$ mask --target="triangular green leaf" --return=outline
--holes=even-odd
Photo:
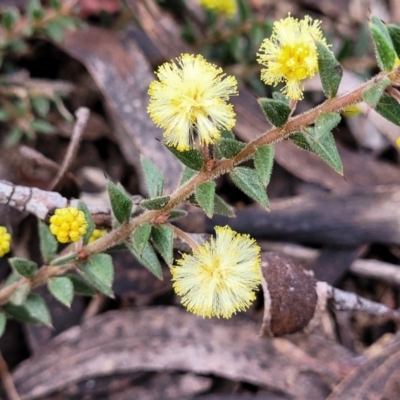
[[[214,213],[217,214],[232,218],[236,217],[232,207],[227,204],[222,198],[215,194],[214,201]]]
[[[118,222],[122,224],[129,221],[131,215],[132,205],[133,203],[131,198],[127,194],[123,187],[120,185],[115,185],[112,181],[107,181],[107,188],[109,195],[112,209],[115,217]]]
[[[363,90],[362,96],[363,100],[369,105],[372,107],[376,107],[385,90],[389,85],[390,84],[390,80],[389,78],[385,78],[364,91]]]
[[[52,235],[47,225],[43,223],[43,222],[39,220],[38,225],[39,236],[40,242],[40,248],[42,256],[44,263],[48,264],[49,262],[53,260],[56,255],[58,245],[54,235]]]
[[[5,329],[7,320],[6,314],[4,312],[0,312],[0,336],[1,338],[4,333]]]
[[[51,326],[51,318],[46,304],[44,300],[40,295],[36,294],[30,294],[26,300],[23,305],[14,305],[9,303],[3,306],[4,311],[11,316],[25,322],[36,323],[42,323]]]
[[[179,186],[181,186],[188,181],[199,172],[194,170],[193,170],[187,167],[185,167],[180,180]]]
[[[232,130],[228,130],[222,129],[220,132],[221,138],[234,139],[235,139],[235,135],[233,134]]]
[[[66,277],[69,278],[73,285],[74,292],[77,294],[87,296],[92,296],[96,294],[96,292],[91,285],[84,280],[84,279],[79,276],[72,274],[67,274]]]
[[[336,96],[343,74],[343,70],[340,64],[336,59],[332,52],[322,43],[316,41],[318,60],[318,65],[320,77],[324,94],[328,98],[332,98]]]
[[[79,199],[78,204],[78,209],[82,211],[85,215],[85,219],[88,225],[87,228],[86,233],[83,237],[83,244],[85,245],[88,243],[91,236],[95,228],[95,225],[93,221],[92,216],[89,209],[85,203]]]
[[[269,201],[265,191],[265,188],[260,180],[256,171],[252,169],[244,167],[237,167],[229,174],[232,180],[240,190],[241,190],[248,196],[257,202],[262,206],[268,210],[269,210]]]
[[[77,253],[73,252],[66,254],[59,257],[50,262],[50,265],[56,266],[60,266],[76,260],[78,256]]]
[[[313,132],[313,136],[316,140],[320,139],[328,133],[339,124],[341,118],[340,114],[331,112],[333,113],[321,113],[318,117],[315,123],[315,126]]]
[[[200,153],[200,152],[193,148],[188,150],[182,151],[178,151],[176,147],[164,144],[168,149],[168,150],[176,156],[184,165],[191,169],[198,171],[200,171],[203,165],[203,158]]]
[[[398,25],[393,24],[389,24],[385,26],[387,27],[390,37],[391,37],[394,48],[398,58],[399,56],[400,58],[400,26]]]
[[[269,122],[274,126],[281,127],[285,125],[292,111],[289,105],[285,102],[277,100],[266,98],[259,98],[258,102],[264,114]]]
[[[115,297],[111,289],[114,277],[114,270],[111,256],[107,254],[95,254],[90,256],[86,263],[82,264],[79,271],[84,278],[92,285],[101,292],[108,296],[112,298]]]
[[[154,246],[169,266],[173,263],[173,243],[174,233],[173,229],[169,226],[165,225],[157,225],[152,228],[151,236]]]
[[[184,210],[180,210],[174,209],[169,211],[169,216],[168,220],[170,221],[175,220],[177,219],[186,217],[188,214],[188,212]]]
[[[146,244],[149,241],[150,235],[152,228],[150,224],[148,223],[144,223],[140,225],[134,230],[134,231],[131,236],[131,241],[139,255],[141,255]]]
[[[218,158],[231,158],[235,156],[242,150],[246,147],[246,144],[235,139],[222,138],[217,142],[216,147],[216,154]]]
[[[127,246],[128,248],[138,261],[140,263],[148,270],[159,279],[163,281],[162,270],[161,265],[155,252],[149,242],[147,242],[142,254],[143,255],[139,255],[132,243],[127,242]]]
[[[280,92],[277,91],[272,93],[272,98],[275,100],[283,102],[287,104],[288,105],[290,105],[290,99],[288,98]]]
[[[32,261],[21,258],[14,257],[9,259],[9,262],[14,270],[19,274],[29,279],[34,277],[36,273],[38,267],[36,263]]]
[[[163,197],[159,197],[147,200],[142,200],[139,205],[143,208],[150,210],[157,210],[161,209],[167,205],[170,199],[170,196],[161,196]]]
[[[208,217],[211,218],[213,214],[214,210],[214,198],[216,183],[213,181],[208,181],[196,187],[195,192],[196,201],[199,205],[205,212]]]
[[[378,103],[375,108],[378,113],[388,120],[399,126],[400,126],[400,105],[398,101],[389,95],[385,94],[380,98]]]
[[[381,70],[390,71],[393,69],[394,63],[396,58],[396,54],[393,43],[390,36],[389,32],[385,24],[377,17],[373,16],[370,21],[369,26],[371,32],[376,54],[378,65]]]
[[[63,276],[61,277],[52,277],[49,281],[47,286],[52,295],[59,301],[66,306],[70,307],[74,297],[74,286],[72,282],[68,277]]]
[[[269,145],[265,145],[258,147],[255,153],[254,158],[254,162],[255,168],[259,177],[261,181],[264,186],[268,185],[271,176],[274,158],[274,147]]]
[[[162,196],[163,192],[164,184],[164,177],[154,164],[147,158],[141,155],[141,162],[145,181],[148,193],[150,198]]]

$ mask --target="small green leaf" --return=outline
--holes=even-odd
[[[58,246],[57,241],[54,235],[50,231],[46,224],[39,220],[38,225],[39,236],[40,242],[40,247],[41,253],[44,263],[48,264],[53,260],[56,255]]]
[[[232,218],[236,217],[232,207],[227,204],[222,198],[217,195],[215,195],[214,202],[214,213],[217,214]]]
[[[180,210],[174,209],[169,211],[169,216],[168,220],[170,221],[186,217],[188,214],[188,212],[184,210]]]
[[[340,113],[336,113],[332,112],[333,113],[321,113],[318,117],[315,123],[314,131],[313,136],[316,140],[320,139],[326,134],[332,131],[339,123],[341,119]]]
[[[188,181],[199,172],[194,170],[193,170],[187,167],[185,167],[180,180],[179,186],[181,186]]]
[[[164,144],[170,152],[176,156],[184,165],[193,170],[200,171],[203,165],[203,158],[200,153],[200,152],[195,149],[191,149],[183,151],[178,151],[176,147]]]
[[[221,138],[231,139],[235,139],[235,135],[233,134],[232,130],[228,130],[222,129],[220,132]]]
[[[96,294],[96,292],[93,288],[93,287],[88,284],[84,279],[79,276],[72,274],[67,274],[66,277],[69,278],[73,285],[74,292],[77,294],[86,296],[90,296],[90,297]]]
[[[246,147],[246,144],[235,139],[232,139],[222,138],[217,142],[216,147],[216,153],[218,158],[231,158],[235,156],[242,150]]]
[[[163,192],[164,184],[164,177],[154,164],[147,158],[141,155],[141,163],[144,175],[146,185],[149,196],[151,198],[162,196]]]
[[[1,108],[0,106],[0,122],[4,122],[8,121],[11,117],[11,115],[9,111],[4,108]]]
[[[114,277],[114,270],[111,256],[107,254],[95,254],[90,256],[86,263],[82,264],[79,271],[84,278],[92,285],[101,292],[109,297],[114,298],[114,295],[111,289]]]
[[[73,252],[66,254],[59,257],[58,257],[50,262],[50,265],[56,266],[60,266],[74,261],[78,258],[77,253]]]
[[[157,210],[161,209],[167,205],[170,199],[170,196],[161,196],[163,197],[159,197],[148,200],[144,200],[139,203],[140,206],[146,209],[151,210]]]
[[[32,107],[36,114],[38,114],[40,117],[45,118],[47,117],[50,109],[50,102],[48,98],[41,96],[37,96],[35,97],[31,97],[30,99],[32,106]]]
[[[390,24],[386,25],[387,28],[390,36],[392,40],[393,45],[397,55],[397,57],[400,57],[400,26],[392,24]]]
[[[85,203],[79,199],[78,204],[78,209],[84,213],[85,219],[88,225],[87,228],[85,235],[83,237],[83,244],[85,245],[88,243],[91,236],[95,228],[95,225],[93,221],[91,213],[89,209]]]
[[[165,225],[157,225],[152,228],[151,236],[154,246],[168,265],[171,265],[173,262],[173,243],[174,233],[173,229],[169,226]]]
[[[59,0],[50,0],[50,4],[51,8],[56,9],[54,10],[59,10],[61,7],[61,1]]]
[[[268,185],[271,176],[274,158],[274,147],[269,145],[264,145],[259,147],[258,147],[255,153],[254,158],[254,162],[255,168],[260,179],[264,186]]]
[[[70,307],[74,297],[74,286],[71,280],[67,277],[63,276],[64,277],[53,277],[49,280],[48,284],[48,288],[52,295],[63,304],[68,307]]]
[[[388,120],[399,126],[400,126],[400,106],[399,102],[388,94],[384,94],[379,101],[375,108],[378,113]]]
[[[4,9],[2,16],[2,24],[6,30],[11,30],[12,28],[15,24],[20,18],[20,14],[18,9],[13,7],[9,7],[9,8]]]
[[[31,286],[28,282],[14,291],[10,298],[10,302],[16,305],[20,305],[24,303],[26,300],[31,290]]]
[[[343,176],[343,167],[341,161],[340,156],[337,150],[333,135],[329,132],[330,133],[325,134],[323,138],[319,139],[319,141],[315,141],[311,134],[307,134],[297,133],[291,135],[290,138],[294,144],[303,149],[312,152],[316,154],[320,157],[338,173]],[[308,133],[313,132],[313,128],[308,128],[307,131]]]
[[[371,32],[375,50],[377,59],[378,65],[381,70],[390,71],[392,70],[396,58],[396,54],[393,43],[388,30],[385,24],[377,17],[373,16],[370,21],[369,26]]]
[[[343,70],[340,64],[336,59],[332,52],[322,43],[316,41],[318,60],[318,65],[323,91],[327,98],[332,98],[336,96],[343,74]]]
[[[290,105],[290,99],[288,98],[280,92],[273,92],[272,94],[272,98],[275,100],[283,102],[287,104],[288,105]]]
[[[363,100],[369,105],[372,107],[376,107],[385,90],[389,85],[390,84],[390,80],[389,78],[385,78],[364,91],[363,90],[362,96]]]
[[[7,320],[6,314],[4,312],[0,312],[0,338],[4,334]]]
[[[269,210],[269,201],[265,191],[265,188],[260,180],[256,171],[252,169],[244,167],[236,167],[230,174],[231,179],[240,190],[241,190],[248,196],[257,202],[262,206],[268,210]]]
[[[266,98],[259,98],[258,102],[264,114],[269,122],[274,126],[281,127],[285,125],[292,111],[289,105],[285,102],[277,100]]]
[[[42,6],[40,2],[40,0],[29,0],[28,5],[26,9],[26,14],[28,19],[32,20],[37,20],[41,19],[44,15],[45,11]]]
[[[61,43],[63,39],[64,28],[63,27],[57,20],[51,20],[53,21],[48,21],[45,27],[44,26],[44,31],[49,38],[58,43]]]
[[[121,185],[117,185],[110,181],[107,181],[107,188],[110,199],[112,209],[115,217],[118,222],[122,224],[129,221],[131,215],[132,205],[133,203],[131,198],[127,194],[125,190]]]
[[[199,205],[205,212],[208,217],[211,218],[213,214],[214,210],[214,199],[216,183],[213,181],[208,181],[196,187],[195,192],[196,201]]]
[[[160,263],[156,254],[149,242],[147,242],[142,254],[143,255],[139,255],[132,243],[127,242],[127,246],[128,248],[138,261],[140,263],[155,276],[159,279],[163,281],[162,271]]]
[[[55,131],[55,127],[47,121],[46,120],[36,119],[30,123],[30,127],[33,131],[41,133],[54,133]]]
[[[36,294],[30,294],[26,300],[22,305],[14,305],[10,303],[3,306],[4,311],[11,316],[16,318],[25,322],[36,323],[42,323],[51,326],[51,318],[46,304],[44,300],[40,295]]]
[[[9,262],[14,270],[22,276],[23,276],[29,279],[34,277],[36,273],[38,266],[35,262],[21,258],[14,257],[9,259]]]
[[[152,228],[150,224],[148,223],[144,223],[140,225],[134,230],[134,231],[131,236],[131,241],[139,255],[141,255],[147,242],[149,241],[150,235]]]

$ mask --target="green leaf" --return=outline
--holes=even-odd
[[[195,196],[196,200],[199,205],[205,212],[208,217],[211,218],[213,214],[214,210],[214,199],[216,183],[213,181],[208,181],[196,187],[195,192]]]
[[[390,36],[389,32],[385,24],[377,17],[373,16],[370,21],[369,26],[371,32],[375,50],[377,59],[378,65],[381,70],[390,71],[393,69],[394,63],[396,58],[396,54],[393,43]]]
[[[147,242],[142,254],[143,255],[139,255],[132,243],[127,242],[127,246],[128,248],[138,261],[141,264],[155,276],[159,279],[163,281],[162,271],[160,263],[156,254],[149,242]]]
[[[168,265],[172,265],[173,261],[173,243],[174,233],[173,229],[169,226],[165,225],[157,225],[152,228],[151,236],[154,246],[163,258]]]
[[[12,28],[15,24],[20,18],[20,14],[18,9],[13,7],[9,7],[9,8],[4,9],[2,16],[2,24],[6,30],[11,30]]]
[[[217,214],[232,218],[236,217],[232,207],[227,204],[222,198],[217,195],[215,195],[214,200],[214,213]]]
[[[31,286],[28,282],[14,291],[10,298],[10,302],[16,305],[20,305],[24,303],[26,300],[31,290]]]
[[[35,262],[21,258],[13,257],[15,258],[9,258],[9,262],[14,270],[22,276],[23,276],[29,279],[34,277],[36,273],[38,266]]]
[[[83,244],[85,245],[88,243],[91,236],[95,228],[95,225],[93,221],[91,213],[89,209],[85,203],[79,199],[78,204],[78,209],[84,213],[85,219],[88,225],[87,228],[86,233],[83,237]]]
[[[389,85],[390,84],[390,80],[389,78],[385,78],[364,91],[363,90],[362,96],[363,100],[369,105],[372,107],[376,107],[385,90]]]
[[[50,0],[50,4],[51,8],[56,9],[54,10],[59,10],[61,7],[61,1],[59,0]]]
[[[28,19],[32,20],[37,20],[41,19],[44,15],[45,11],[41,5],[40,0],[29,0],[28,5],[26,9],[26,14]]]
[[[399,56],[400,58],[400,26],[392,24],[389,24],[385,26],[387,27],[390,37],[391,37],[394,48],[398,58]]]
[[[234,139],[222,138],[217,142],[216,147],[216,153],[218,158],[231,158],[235,156],[242,150],[246,147],[246,143],[241,142]]]
[[[292,111],[289,105],[285,102],[277,100],[266,98],[259,98],[258,102],[264,114],[269,122],[274,126],[281,127],[285,125]]]
[[[222,129],[220,132],[221,138],[231,139],[235,139],[235,135],[233,134],[232,130],[228,130]]]
[[[122,224],[129,221],[131,215],[132,205],[133,204],[131,198],[127,194],[123,187],[120,185],[115,185],[112,181],[107,181],[107,188],[110,199],[112,209],[115,217],[118,222]]]
[[[151,198],[162,196],[163,192],[164,184],[164,177],[154,164],[147,158],[141,155],[141,163],[144,175],[146,185],[149,196]]]
[[[4,334],[7,320],[6,314],[4,312],[0,312],[0,338]]]
[[[57,241],[54,235],[50,231],[49,227],[46,224],[39,220],[38,225],[39,236],[40,242],[40,249],[41,253],[44,263],[48,264],[53,260],[57,253],[57,249],[58,245]]]
[[[63,27],[57,20],[51,20],[53,21],[48,21],[45,27],[44,26],[44,31],[47,35],[49,38],[58,43],[61,43],[63,39],[64,28]]]
[[[131,241],[132,243],[139,255],[142,255],[142,253],[147,242],[149,241],[150,235],[152,228],[150,224],[146,222],[138,226],[134,231],[131,236]]]
[[[95,254],[90,256],[86,263],[82,264],[79,271],[84,278],[92,285],[101,292],[109,297],[114,298],[114,295],[112,291],[112,285],[114,277],[114,270],[111,256],[107,254]]]
[[[399,126],[400,126],[400,106],[399,102],[388,94],[384,94],[379,101],[375,108],[378,113],[388,120]]]
[[[322,43],[316,41],[318,60],[318,65],[320,77],[324,94],[328,98],[332,98],[336,96],[343,74],[343,70],[340,64],[336,59],[332,52]]]
[[[47,121],[46,120],[36,119],[30,123],[30,127],[33,131],[41,133],[54,133],[55,131],[55,127]]]
[[[316,140],[320,139],[330,132],[340,123],[341,117],[339,113],[330,112],[332,113],[321,113],[318,117],[315,123],[314,131],[313,132],[313,136]]]
[[[273,92],[272,94],[272,98],[275,100],[283,102],[287,104],[288,105],[290,105],[290,99],[288,98],[280,92]]]
[[[184,210],[181,210],[173,209],[169,211],[169,216],[168,220],[170,221],[186,217],[188,214],[188,212]]]
[[[44,300],[40,295],[36,294],[30,294],[26,300],[23,305],[14,305],[9,303],[3,306],[4,311],[11,316],[25,322],[36,323],[42,323],[51,326],[51,318],[46,304]]]
[[[317,141],[309,134],[296,133],[291,135],[290,138],[294,144],[303,149],[307,150],[316,154],[320,157],[337,172],[341,175],[343,175],[343,167],[341,161],[340,156],[337,150],[333,135],[329,132]],[[312,132],[313,128],[308,128],[307,132]]]
[[[11,117],[11,115],[9,111],[5,109],[0,107],[0,122],[4,122],[8,121]]]
[[[56,266],[60,266],[74,261],[76,260],[78,256],[77,253],[73,252],[66,254],[59,257],[58,257],[50,262],[50,265]]]
[[[45,118],[47,117],[50,109],[50,102],[48,98],[42,96],[39,96],[35,97],[31,97],[30,99],[32,106],[32,107],[36,114],[38,114],[40,117]]]
[[[52,295],[59,301],[66,306],[70,307],[74,297],[74,286],[71,280],[67,277],[63,276],[64,277],[53,277],[49,280],[48,284],[48,288]]]
[[[200,171],[203,165],[203,158],[200,153],[200,152],[195,149],[191,149],[183,151],[178,151],[176,147],[164,144],[170,152],[176,156],[184,165],[193,170]]]
[[[96,294],[96,292],[91,285],[87,283],[84,279],[79,276],[72,274],[67,274],[66,277],[69,278],[73,285],[74,292],[77,294],[87,296],[92,296]]]
[[[269,201],[265,191],[265,188],[260,180],[256,171],[252,169],[244,167],[236,167],[230,174],[231,179],[240,190],[241,190],[248,196],[257,202],[262,206],[268,210],[269,210]]]
[[[269,145],[265,145],[258,147],[255,153],[254,158],[254,162],[255,168],[260,179],[260,180],[264,186],[268,185],[271,176],[274,158],[274,147]]]
[[[148,200],[144,200],[139,203],[140,206],[146,209],[151,210],[157,210],[161,209],[167,205],[170,199],[170,196],[161,196],[163,197],[159,197]]]
[[[187,167],[185,167],[180,180],[179,186],[181,186],[188,181],[194,176],[198,173],[198,172]]]

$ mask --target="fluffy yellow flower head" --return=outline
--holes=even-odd
[[[11,236],[7,231],[6,227],[2,226],[0,226],[0,257],[2,257],[10,251],[11,240]]]
[[[318,65],[316,41],[328,46],[320,28],[321,21],[317,20],[313,21],[310,16],[306,16],[301,21],[290,16],[274,23],[271,38],[263,40],[258,55],[258,62],[266,67],[261,73],[261,78],[266,84],[275,86],[281,82],[286,82],[283,92],[287,97],[293,100],[299,100],[303,98],[303,81],[314,76],[318,71]]]
[[[107,233],[107,230],[105,229],[94,229],[90,238],[89,239],[88,243],[90,243],[98,239],[103,236]]]
[[[260,249],[255,240],[246,235],[235,233],[230,227],[216,227],[216,239],[212,239],[193,251],[192,255],[186,254],[171,268],[174,291],[182,297],[182,303],[190,312],[203,317],[218,317],[229,318],[238,311],[244,311],[249,307],[256,297],[254,292],[261,282],[261,268]]]
[[[200,55],[183,54],[174,62],[164,63],[156,73],[158,80],[153,81],[149,88],[150,102],[148,108],[148,112],[156,125],[165,129],[164,136],[168,139],[167,143],[173,145],[180,151],[188,150],[193,142],[195,133],[197,134],[201,145],[214,144],[219,138],[221,129],[231,129],[235,124],[235,114],[233,110],[233,106],[226,103],[230,96],[237,94],[237,82],[234,77],[225,75],[220,68],[208,62]]]
[[[83,212],[74,207],[70,207],[66,208],[56,209],[55,213],[50,219],[50,225],[49,227],[52,234],[56,236],[58,241],[61,243],[65,243],[74,242],[78,241],[81,236],[85,235],[88,226]]]
[[[231,16],[235,14],[237,10],[237,4],[236,0],[200,0],[200,4],[205,8],[219,14],[224,14],[228,16]]]

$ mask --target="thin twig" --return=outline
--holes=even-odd
[[[8,399],[11,400],[20,400],[20,398],[16,389],[10,373],[7,364],[4,359],[0,351],[0,373],[4,388],[7,394]]]

